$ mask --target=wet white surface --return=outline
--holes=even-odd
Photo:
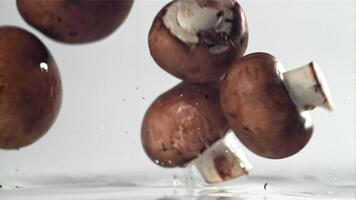
[[[252,176],[244,177],[231,181],[222,184],[208,185],[204,183],[200,179],[185,173],[180,175],[174,175],[169,178],[161,178],[159,174],[150,176],[138,175],[133,176],[101,175],[89,177],[83,176],[60,176],[46,177],[8,178],[2,181],[2,187],[0,190],[0,200],[16,200],[20,199],[31,200],[113,200],[137,199],[144,200],[178,200],[182,199],[193,200],[238,200],[253,199],[259,200],[276,199],[287,200],[291,199],[301,200],[338,199],[343,200],[355,198],[355,182],[351,176],[349,180],[336,181],[336,179],[330,181],[324,180],[320,180],[312,176],[307,176],[295,178],[279,176]]]

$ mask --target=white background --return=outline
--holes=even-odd
[[[167,1],[136,1],[125,23],[113,34],[104,40],[90,44],[71,46],[54,42],[24,23],[15,6],[15,0],[0,0],[0,25],[17,25],[30,31],[43,40],[54,56],[61,72],[64,90],[64,100],[59,118],[49,132],[35,144],[17,151],[0,151],[0,178],[18,176],[69,174],[73,175],[82,174],[90,175],[99,174],[135,174],[143,176],[149,174],[170,174],[176,170],[167,170],[154,165],[146,156],[141,146],[140,137],[141,122],[145,111],[156,96],[180,82],[160,69],[150,56],[147,44],[147,35],[154,16]],[[354,1],[302,1],[298,0],[274,1],[241,0],[240,3],[246,13],[250,31],[250,38],[247,53],[262,51],[272,53],[282,61],[288,70],[305,64],[312,60],[318,63],[323,70],[329,83],[336,109],[332,114],[318,108],[312,113],[315,124],[315,132],[309,144],[297,155],[281,160],[271,160],[258,157],[246,150],[254,166],[253,175],[313,176],[330,178],[336,176],[340,179],[354,179],[355,175],[355,23]]]

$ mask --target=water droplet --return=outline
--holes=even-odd
[[[124,102],[127,100],[124,98],[121,100]]]
[[[183,97],[184,97],[184,94],[181,94],[178,96]]]
[[[40,64],[41,71],[48,71],[48,65],[46,63],[42,62]]]
[[[267,181],[264,185],[264,190],[267,190],[268,189],[268,185]]]
[[[174,175],[173,178],[173,182],[172,183],[174,187],[176,187],[182,185],[182,184],[177,175]]]
[[[160,162],[160,161],[156,159],[156,160],[153,161],[157,164],[161,163]]]
[[[198,106],[199,104],[199,102],[195,102],[195,105]]]

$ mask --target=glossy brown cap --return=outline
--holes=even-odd
[[[222,106],[231,127],[244,145],[258,155],[268,158],[278,159],[290,156],[298,152],[306,145],[310,138],[313,130],[310,120],[303,117],[294,104],[283,82],[280,69],[281,64],[274,56],[264,53],[253,53],[242,58],[235,63],[224,79],[221,89],[221,100]]]
[[[155,163],[164,167],[169,167],[184,166],[193,159],[195,158],[214,142],[218,139],[224,136],[228,128],[227,122],[220,106],[218,89],[212,86],[193,85],[185,83],[182,83],[161,95],[157,98],[149,108],[144,118],[142,126],[142,144],[147,154]]]
[[[123,22],[126,18],[133,4],[133,0],[52,0],[17,0],[17,5],[18,9],[25,21],[49,37],[60,42],[71,43],[84,43],[99,40],[107,36],[116,30]]]
[[[229,36],[219,34],[211,30],[202,32],[198,34],[199,41],[196,45],[187,44],[174,35],[165,24],[163,19],[168,9],[175,1],[173,1],[164,7],[157,15],[154,20],[149,33],[148,42],[151,55],[157,64],[166,71],[176,77],[191,83],[200,83],[213,82],[217,80],[227,71],[234,59],[242,56],[247,48],[248,40],[248,29],[245,15],[242,9],[238,3],[234,1],[231,1],[235,3],[231,9],[233,14],[232,29]],[[213,53],[210,48],[221,44],[219,38],[223,38],[224,43],[227,43],[227,50]]]
[[[54,60],[49,52],[40,40],[30,33],[22,29],[14,27],[4,26],[0,28],[0,126],[0,148],[5,149],[16,149],[31,144],[45,134],[54,122],[58,114],[61,104],[62,90],[60,76],[58,69]]]

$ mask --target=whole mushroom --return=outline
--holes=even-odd
[[[302,149],[308,143],[313,131],[313,125],[308,111],[313,109],[318,106],[331,110],[330,95],[329,90],[324,77],[320,69],[316,64],[312,62],[300,68],[290,71],[285,72],[281,63],[272,55],[265,53],[253,53],[242,58],[235,62],[230,70],[227,74],[222,82],[221,91],[221,104],[231,127],[244,145],[255,153],[266,158],[279,159],[293,155]]]
[[[62,91],[60,75],[56,63],[48,50],[40,40],[30,33],[20,28],[7,26],[1,26],[0,29],[0,123],[0,149],[17,149],[33,143],[46,133],[54,122],[58,114],[61,105]]]
[[[216,81],[225,73],[234,59],[243,55],[247,47],[248,41],[248,29],[246,19],[243,11],[239,4],[234,0],[175,0],[165,6],[156,16],[150,29],[148,42],[151,55],[159,66],[171,74],[183,80],[193,83],[203,83]]]
[[[214,183],[219,182],[237,177],[247,173],[251,169],[251,165],[246,158],[241,148],[239,148],[236,136],[232,133],[226,134],[229,128],[220,105],[218,89],[213,85],[194,85],[186,83],[181,83],[172,89],[159,96],[148,109],[145,115],[142,126],[142,142],[144,149],[149,157],[157,164],[163,167],[185,167],[188,163],[192,163],[196,166],[207,182]]]
[[[36,28],[49,37],[60,42],[71,43],[85,43],[95,41],[104,38],[116,30],[123,22],[126,18],[133,4],[133,0],[17,0],[17,5],[18,9],[25,21]]]

